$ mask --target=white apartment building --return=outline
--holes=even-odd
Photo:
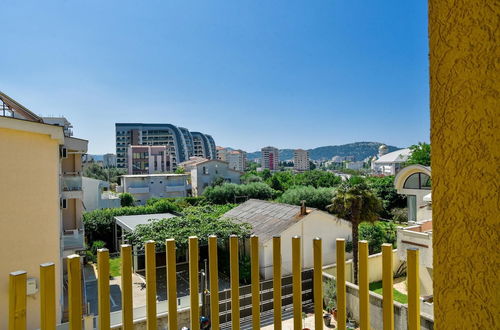
[[[217,178],[222,178],[225,182],[240,184],[240,177],[244,173],[230,168],[228,163],[220,160],[209,160],[198,157],[194,157],[178,166],[183,167],[186,173],[190,173],[191,177],[192,191],[193,196],[199,196],[203,193],[204,189],[211,185]]]
[[[244,172],[246,168],[247,160],[247,155],[245,151],[241,150],[234,150],[227,148],[217,147],[217,159],[224,161],[228,163],[230,168],[237,171]]]
[[[149,174],[127,175],[121,176],[121,185],[117,187],[117,192],[126,192],[132,194],[137,204],[144,205],[149,198],[154,197],[164,198],[185,197],[189,196],[191,193],[190,174],[173,174]]]
[[[279,151],[277,148],[270,146],[261,149],[261,165],[262,169],[269,169],[270,171],[274,171],[279,169]]]
[[[309,156],[309,151],[301,149],[298,149],[294,150],[294,156],[293,161],[294,167],[293,167],[295,171],[306,171],[310,169]]]

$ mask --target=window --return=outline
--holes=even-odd
[[[406,180],[403,187],[405,189],[421,189],[430,190],[431,188],[431,178],[427,174],[419,172],[420,173],[415,173],[409,176]]]
[[[416,203],[416,196],[414,195],[407,195],[408,216],[408,221],[416,221],[417,206]]]

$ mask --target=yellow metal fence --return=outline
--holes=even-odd
[[[26,285],[27,275],[25,271],[16,271],[9,274],[9,330],[26,329]],[[82,296],[80,258],[77,254],[67,257],[69,313],[69,330],[82,330]],[[40,265],[41,325],[42,330],[56,329],[55,265],[50,263]],[[418,270],[419,264],[419,249],[408,249],[407,253],[408,285],[408,329],[413,330],[420,329],[420,311]],[[101,248],[98,252],[98,327],[103,330],[110,329],[109,251]],[[122,329],[129,330],[133,328],[132,302],[132,250],[130,245],[121,245]],[[155,241],[147,241],[145,245],[146,271],[146,291],[147,329],[153,330],[157,328],[156,290]],[[383,260],[383,330],[394,330],[394,321],[392,285],[392,247],[389,243],[382,246]],[[370,329],[369,311],[368,254],[368,242],[359,241],[359,288],[360,330]],[[199,253],[197,237],[189,237],[189,280],[191,301],[190,320],[190,329],[200,329],[200,312],[198,302],[198,269]],[[178,329],[176,298],[176,260],[175,241],[169,238],[166,242],[168,321],[168,329]],[[292,239],[293,313],[294,329],[302,329],[301,238],[295,235]],[[323,325],[322,238],[316,238],[312,241],[314,262],[313,277],[314,316],[316,329],[321,329]],[[231,329],[240,330],[238,248],[238,237],[233,235],[229,238],[230,256],[231,316]],[[345,239],[337,239],[336,245],[337,271],[337,307],[338,329],[345,329],[346,323]],[[217,237],[211,235],[208,240],[210,270],[210,317],[213,329],[219,330],[219,299],[217,259]],[[250,240],[252,301],[252,324],[254,329],[260,329],[259,300],[259,264],[258,237],[252,236]],[[274,328],[281,330],[281,237],[273,237],[274,288]]]

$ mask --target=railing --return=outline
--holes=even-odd
[[[63,186],[63,191],[81,191],[82,189],[82,177],[78,176],[64,175],[62,180]]]
[[[82,330],[82,296],[80,258],[77,254],[67,257],[69,313],[69,330]],[[56,323],[55,264],[40,264],[41,330],[54,329]],[[27,274],[24,270],[10,273],[9,284],[9,329],[26,329],[26,286]],[[408,279],[408,330],[420,330],[419,269],[419,251],[415,249],[407,249]],[[98,329],[110,329],[110,316],[109,251],[101,248],[98,252]],[[132,249],[130,245],[121,245],[122,270],[121,283],[122,293],[122,330],[133,329],[132,278]],[[156,329],[157,325],[155,241],[147,241],[145,245],[146,271],[146,309],[147,329]],[[200,313],[198,295],[199,285],[198,270],[199,250],[197,237],[189,237],[189,248],[190,329],[200,329]],[[292,273],[293,317],[294,329],[302,329],[302,291],[301,238],[295,235],[292,239]],[[385,243],[382,247],[383,262],[383,329],[394,329],[392,246]],[[168,329],[178,329],[177,314],[176,261],[175,240],[167,239],[166,244],[168,323]],[[238,237],[233,235],[229,237],[231,312],[231,329],[240,330],[240,294],[238,260]],[[370,329],[369,310],[368,242],[359,241],[359,290],[360,330]],[[322,239],[316,238],[312,241],[314,262],[313,275],[313,296],[315,329],[323,329]],[[345,330],[347,321],[346,300],[345,257],[345,239],[337,239],[336,255],[337,259],[337,328]],[[217,237],[209,236],[210,317],[213,329],[220,329],[217,254]],[[260,328],[259,248],[258,237],[252,236],[250,240],[252,309],[252,322],[254,330]],[[281,267],[274,267],[274,329],[282,329],[281,302]],[[273,240],[273,265],[281,265],[281,238],[276,236]]]

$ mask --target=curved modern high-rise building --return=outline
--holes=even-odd
[[[214,139],[209,135],[198,132],[190,132],[188,129],[170,124],[154,124],[132,123],[115,123],[116,137],[116,144],[117,166],[120,168],[128,168],[128,160],[127,151],[129,146],[143,145],[160,146],[167,146],[168,162],[166,167],[170,170],[175,170],[177,164],[187,160],[193,156],[203,157],[209,159],[216,159],[216,148]]]

